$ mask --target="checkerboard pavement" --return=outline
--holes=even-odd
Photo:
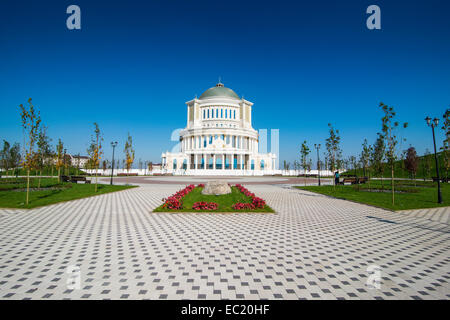
[[[0,299],[446,299],[450,298],[449,280],[450,276],[449,263],[450,225],[302,191],[271,185],[252,185],[247,188],[264,198],[277,214],[183,214],[151,213],[152,209],[161,204],[161,199],[182,187],[173,185],[151,185],[109,194],[28,210],[0,210]],[[77,266],[80,271],[80,288],[71,288],[68,270]],[[379,268],[381,279],[368,285],[373,268]]]

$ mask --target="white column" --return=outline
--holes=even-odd
[[[222,154],[222,168],[220,169],[224,170],[225,168],[225,154]]]
[[[216,154],[214,154],[213,157],[213,168],[215,171],[216,167]]]
[[[194,156],[194,165],[196,167],[194,167],[196,171],[198,168],[198,156],[196,153]]]
[[[239,160],[240,166],[239,164],[241,171],[243,168],[243,156],[241,153],[239,156]]]

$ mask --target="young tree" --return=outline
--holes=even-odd
[[[153,168],[153,164],[150,160],[150,162],[148,162],[148,171],[151,172],[152,172]]]
[[[372,152],[372,146],[368,144],[368,143],[367,139],[364,139],[364,141],[362,145],[362,151],[360,155],[360,160],[363,170],[363,175],[365,178],[366,174],[366,170],[368,170],[369,160],[370,162],[370,156]]]
[[[0,153],[1,159],[1,163],[2,167],[5,171],[5,175],[8,176],[8,172],[10,167],[11,160],[10,162],[10,144],[8,141],[4,140],[3,141],[3,148]]]
[[[329,136],[326,140],[326,147],[328,155],[327,156],[328,161],[329,169],[334,173],[336,169],[341,167],[340,154],[341,156],[340,141],[339,130],[335,130],[331,124],[330,123],[328,124],[329,130]]]
[[[103,138],[100,130],[98,125],[95,121],[94,124],[94,134],[91,138],[91,143],[87,151],[90,158],[91,165],[95,168],[95,192],[97,192],[98,186],[98,170],[102,154],[102,144]]]
[[[396,135],[395,130],[398,127],[399,123],[393,120],[396,114],[393,108],[388,106],[381,102],[380,107],[384,113],[384,117],[382,119],[382,130],[386,143],[386,158],[391,170],[391,178],[392,200],[392,205],[396,204],[395,203],[394,178],[394,169],[395,161],[397,157],[396,152],[396,147],[398,140]],[[404,123],[403,127],[405,128],[407,127],[407,123]]]
[[[408,148],[406,153],[406,157],[404,161],[406,170],[409,172],[411,178],[415,178],[414,179],[415,182],[416,173],[418,168],[419,160],[416,151],[414,147],[409,147],[411,148]]]
[[[10,148],[9,153],[10,151],[9,158],[10,162],[10,166],[13,170],[14,169],[13,173],[16,172],[16,178],[18,175],[18,173],[21,160],[20,148],[20,144],[18,143],[14,143],[14,145]]]
[[[134,161],[135,156],[135,152],[132,145],[132,138],[128,132],[128,135],[127,140],[124,147],[124,151],[126,158],[126,168],[128,173],[131,168]]]
[[[377,138],[372,150],[371,155],[370,162],[375,174],[379,175],[381,179],[381,186],[383,190],[383,182],[384,168],[385,146],[384,138],[382,134],[378,133],[377,134]]]
[[[103,173],[104,175],[106,171],[108,166],[107,161],[108,160],[103,160],[102,165]]]
[[[48,162],[48,160],[51,156],[52,153],[50,143],[51,139],[47,136],[46,132],[48,127],[42,126],[40,129],[37,143],[38,149],[37,156],[38,154],[37,167],[39,170],[38,188],[40,188],[41,180],[42,170]]]
[[[308,167],[308,155],[310,154],[310,150],[307,144],[306,140],[302,143],[300,151],[301,157],[301,167],[303,168],[305,179],[305,186],[306,184],[306,171]]]
[[[350,164],[352,169],[353,169],[355,175],[356,177],[356,157],[352,155],[352,156],[349,157],[349,164]]]
[[[58,181],[61,182],[61,167],[63,167],[64,163],[64,145],[60,138],[56,147],[56,151],[55,156],[56,154],[56,167],[58,171]]]
[[[450,169],[450,118],[449,120],[450,114],[450,109],[447,109],[444,114],[443,117],[444,121],[443,122],[442,130],[444,130],[445,137],[443,142],[443,146],[440,148],[442,151],[443,163],[446,176],[447,180],[448,178],[448,173]]]
[[[35,166],[35,146],[38,135],[40,124],[41,123],[40,114],[38,110],[36,110],[32,103],[32,99],[29,97],[28,102],[29,105],[28,108],[23,106],[23,104],[19,105],[21,112],[22,126],[25,133],[26,149],[25,157],[24,162],[24,166],[27,171],[27,182],[26,203],[28,206],[29,200],[30,174],[30,170]]]

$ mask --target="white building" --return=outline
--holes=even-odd
[[[252,103],[238,96],[233,90],[225,87],[221,82],[207,90],[199,97],[187,102],[187,127],[180,132],[180,153],[166,152],[162,154],[162,173],[198,175],[253,175],[274,174],[276,154],[270,153],[258,154],[258,132],[252,128]]]

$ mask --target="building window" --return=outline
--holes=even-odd
[[[177,168],[177,161],[175,158],[173,161],[173,169],[176,170]]]
[[[264,160],[261,160],[261,162],[260,166],[263,171],[264,168]]]
[[[233,119],[236,119],[236,110],[234,110],[233,115]]]
[[[254,160],[251,160],[251,170],[254,170],[255,168],[254,169],[255,165]]]

